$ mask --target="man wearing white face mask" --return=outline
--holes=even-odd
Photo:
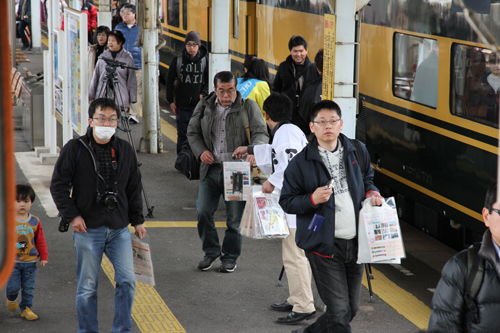
[[[142,212],[141,179],[136,156],[132,147],[127,141],[115,137],[114,133],[118,123],[118,108],[112,99],[102,98],[94,100],[89,108],[89,127],[86,134],[77,139],[70,140],[63,148],[54,169],[50,188],[53,199],[63,219],[71,222],[74,232],[74,238],[77,257],[77,310],[79,325],[79,332],[98,332],[97,311],[97,284],[102,256],[105,253],[115,268],[116,291],[115,296],[115,312],[112,328],[112,332],[131,332],[131,313],[135,292],[135,279],[133,267],[133,257],[130,233],[128,229],[129,222],[135,229],[135,234],[141,239],[147,234],[143,225],[144,217]]]

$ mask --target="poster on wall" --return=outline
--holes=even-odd
[[[62,48],[63,41],[61,37],[62,36],[59,29],[55,29],[53,32],[53,46],[54,50],[53,59],[53,72],[54,78],[53,76],[54,107],[53,114],[58,120],[62,122],[63,112],[63,98],[62,81],[60,69],[61,67],[61,63],[59,55],[59,52]]]
[[[69,120],[72,126],[73,130],[82,135],[86,132],[88,113],[88,78],[86,72],[88,68],[87,14],[67,8],[65,11],[65,24],[66,42],[65,46],[66,66],[66,81],[65,86],[69,112]]]

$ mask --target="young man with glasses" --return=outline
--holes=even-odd
[[[197,202],[198,233],[202,241],[202,248],[205,254],[197,268],[203,271],[208,270],[220,255],[222,263],[218,271],[227,273],[235,271],[236,261],[241,253],[242,237],[238,231],[246,201],[225,201],[227,218],[225,236],[221,247],[214,221],[214,214],[217,209],[220,196],[224,193],[223,170],[222,165],[227,155],[231,156],[239,146],[265,144],[269,142],[267,130],[260,108],[256,102],[250,99],[243,99],[237,88],[237,81],[235,75],[227,70],[216,74],[214,78],[214,88],[215,92],[204,98],[198,103],[191,118],[187,131],[187,138],[194,155],[201,160],[200,171],[200,178],[201,182]],[[248,143],[242,118],[242,112],[247,112],[251,139]]]
[[[176,114],[177,134],[177,154],[179,154],[186,139],[187,128],[191,117],[196,106],[201,99],[208,94],[208,70],[207,49],[201,43],[199,32],[191,31],[186,36],[184,44],[185,48],[180,55],[174,57],[170,65],[166,85],[166,96],[172,110]]]
[[[497,198],[497,181],[487,191],[482,212],[483,220],[487,228],[484,233],[480,244],[474,244],[472,248],[461,251],[448,261],[442,271],[442,275],[432,299],[432,310],[429,322],[428,332],[497,332],[500,325],[500,318],[498,309],[500,308],[500,203]],[[473,276],[474,260],[478,260],[476,268],[478,271]],[[476,280],[476,274],[480,276],[482,267],[482,279]],[[478,282],[475,295],[473,291],[476,281]],[[468,283],[473,283],[469,288]]]
[[[141,178],[134,150],[128,142],[114,136],[118,121],[118,107],[111,99],[101,98],[92,102],[89,108],[89,127],[86,135],[70,140],[63,148],[54,168],[50,190],[54,201],[63,219],[70,222],[73,228],[77,262],[77,290],[76,301],[79,327],[78,332],[98,332],[97,307],[97,284],[103,253],[107,256],[113,265],[115,272],[116,291],[115,296],[115,312],[112,328],[112,332],[131,332],[132,323],[131,314],[135,291],[135,280],[130,232],[127,225],[131,224],[135,229],[135,234],[142,239],[146,233],[143,223]]]
[[[374,170],[370,163],[370,158],[365,146],[361,145],[363,151],[357,151],[351,140],[341,133],[343,125],[341,109],[334,101],[324,100],[315,104],[311,110],[309,129],[315,136],[312,141],[290,161],[285,173],[280,203],[286,213],[295,214],[297,219],[296,242],[297,246],[303,249],[309,261],[314,279],[320,296],[328,310],[312,324],[292,332],[351,332],[350,323],[359,308],[361,283],[363,272],[363,266],[357,263],[357,229],[359,211],[365,198],[371,198],[372,205],[380,205],[383,200],[373,182]],[[364,165],[359,165],[357,157],[363,153]]]

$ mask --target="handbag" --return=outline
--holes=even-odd
[[[200,163],[194,155],[192,151],[188,141],[186,140],[183,145],[180,152],[177,157],[175,164],[175,168],[183,174],[190,180],[196,180],[200,179],[200,173],[199,171],[200,167]]]

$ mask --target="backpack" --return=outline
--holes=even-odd
[[[478,310],[477,305],[475,299],[480,289],[482,282],[484,274],[484,258],[480,257],[478,254],[481,243],[476,243],[467,248],[467,277],[465,287],[465,301],[467,308],[469,312],[468,314],[470,321],[474,324],[479,324]]]
[[[181,150],[177,156],[175,164],[175,168],[183,174],[190,180],[196,180],[200,179],[200,162],[194,155],[190,147],[188,140],[186,140],[182,146]],[[203,117],[206,106],[202,105],[200,117],[200,121]]]

